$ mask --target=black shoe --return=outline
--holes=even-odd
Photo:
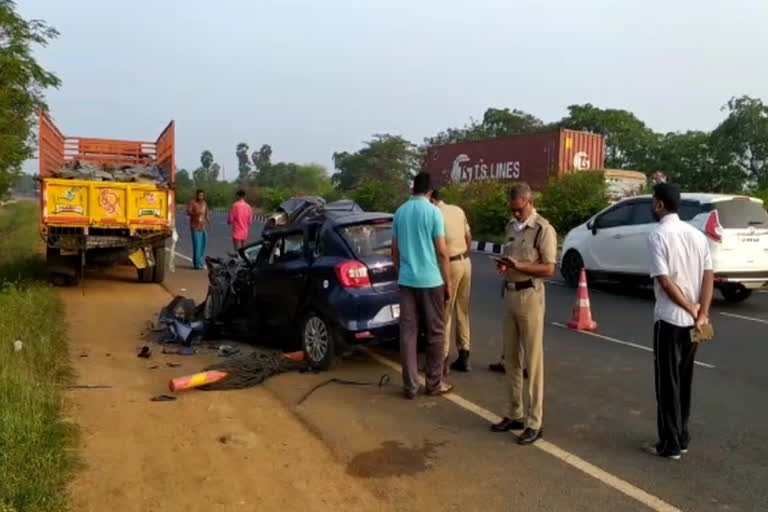
[[[506,373],[504,363],[500,362],[496,363],[489,364],[489,369],[490,371],[503,374]]]
[[[680,460],[682,451],[674,451],[662,449],[657,442],[657,444],[651,444],[644,447],[644,450],[649,454],[673,460]]]
[[[532,444],[543,436],[543,429],[538,429],[526,428],[523,432],[518,439],[518,444],[523,445],[527,445]]]
[[[506,432],[512,430],[522,430],[524,427],[524,422],[521,420],[513,420],[505,416],[499,423],[494,424],[490,427],[493,432]]]
[[[469,361],[469,354],[470,354],[468,350],[459,350],[459,358],[450,365],[450,369],[462,372],[467,372],[471,371],[471,367]]]

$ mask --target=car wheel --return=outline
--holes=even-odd
[[[578,286],[581,272],[584,267],[583,259],[576,250],[570,250],[564,255],[560,270],[563,278],[570,287],[575,288]]]
[[[315,313],[310,313],[304,319],[301,325],[301,340],[302,348],[310,365],[314,368],[326,370],[331,367],[334,359],[335,346],[336,341],[332,327],[321,317]]]
[[[752,290],[748,289],[742,285],[727,285],[720,288],[722,294],[726,301],[733,303],[738,303],[743,301],[750,297],[752,293]]]

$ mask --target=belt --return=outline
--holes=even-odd
[[[459,255],[452,256],[449,258],[451,262],[458,261],[460,261],[467,258],[468,257],[464,254],[457,254]]]
[[[509,281],[505,281],[505,286],[506,290],[511,291],[520,291],[531,288],[535,287],[533,280],[529,280],[514,282]]]

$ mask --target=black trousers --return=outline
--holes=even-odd
[[[695,354],[699,345],[691,341],[691,327],[679,327],[663,321],[657,321],[654,326],[655,383],[657,403],[657,423],[659,442],[658,449],[662,453],[678,454],[681,449],[686,449],[690,441],[688,426],[691,408],[692,384]]]

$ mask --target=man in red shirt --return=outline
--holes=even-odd
[[[234,250],[237,251],[244,246],[249,236],[249,230],[253,220],[253,212],[250,206],[245,200],[245,191],[241,189],[237,191],[237,201],[232,205],[228,220],[228,224],[232,226],[232,234]]]

